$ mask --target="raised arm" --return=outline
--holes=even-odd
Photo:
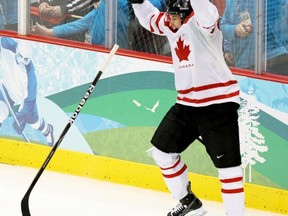
[[[156,7],[148,0],[129,0],[132,4],[134,11],[135,14],[139,21],[142,26],[151,32],[157,34],[162,35],[163,33],[160,28],[161,28],[160,24],[161,20],[165,14],[164,12],[160,12],[157,7]],[[135,3],[135,2],[139,2],[140,3]]]
[[[211,27],[217,22],[219,18],[219,14],[217,9],[215,5],[214,5],[208,0],[190,0],[192,8],[193,8],[195,15],[196,19],[200,26],[207,28]]]

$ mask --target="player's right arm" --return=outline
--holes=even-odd
[[[160,12],[150,1],[146,0],[143,1],[139,0],[129,0],[132,4],[134,11],[135,14],[139,21],[142,26],[151,32],[155,34],[162,35],[164,35],[163,29],[164,25],[165,12]]]

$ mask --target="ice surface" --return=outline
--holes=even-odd
[[[113,183],[87,178],[65,174],[45,170],[32,191],[30,196],[29,203],[30,211],[32,216],[127,216],[165,216],[169,210],[177,204],[175,200],[171,198],[169,193],[162,192]],[[0,216],[22,216],[20,205],[21,200],[39,169],[34,169],[25,167],[0,164]],[[225,212],[222,203],[208,201],[202,200],[208,212],[207,216],[225,216]],[[246,208],[246,216],[277,216],[281,214],[261,211]]]

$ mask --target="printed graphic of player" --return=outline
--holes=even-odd
[[[27,123],[33,128],[42,132],[46,139],[49,146],[53,146],[54,142],[53,131],[53,126],[49,124],[40,116],[38,112],[36,98],[37,100],[37,81],[34,64],[31,59],[32,55],[32,49],[31,44],[27,41],[21,40],[17,41],[14,39],[1,36],[0,39],[0,54],[2,59],[3,71],[3,79],[0,85],[0,128],[7,117],[9,116],[9,111],[14,119],[13,127],[18,134],[24,135],[23,131]],[[19,105],[18,111],[14,114],[11,107]]]

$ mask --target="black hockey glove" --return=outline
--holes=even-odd
[[[143,0],[130,0],[128,1],[132,4],[141,4],[145,1]]]

